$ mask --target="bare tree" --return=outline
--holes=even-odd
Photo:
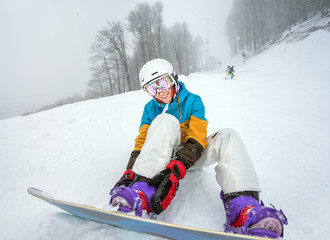
[[[128,91],[132,90],[130,75],[128,69],[128,63],[126,49],[126,44],[124,34],[124,29],[121,23],[119,22],[108,22],[108,27],[103,30],[102,33],[106,38],[108,41],[108,50],[111,55],[113,61],[115,61],[115,68],[117,72],[117,76],[118,80],[122,79],[123,81],[123,86],[124,84],[125,86],[127,82]],[[118,75],[120,71],[121,75]]]
[[[198,36],[194,39],[193,44],[193,50],[194,48],[193,54],[192,56],[195,61],[193,64],[193,70],[196,71],[201,71],[203,66],[203,56],[204,42],[201,36]]]
[[[134,37],[133,41],[135,46],[134,49],[136,54],[138,55],[139,61],[142,64],[154,58],[161,57],[163,56],[162,52],[163,42],[162,33],[164,28],[162,15],[163,9],[163,5],[161,2],[157,2],[153,5],[149,5],[148,3],[141,3],[137,5],[136,9],[130,12],[127,19],[128,21],[128,29]]]
[[[168,32],[169,37],[170,49],[173,53],[174,59],[176,61],[173,61],[178,68],[178,71],[183,74],[188,74],[190,71],[190,66],[192,66],[192,60],[190,57],[193,51],[192,44],[192,34],[189,32],[187,23],[176,23],[174,26],[169,29],[169,34]]]
[[[132,90],[132,85],[130,77],[126,49],[126,44],[124,36],[124,28],[120,22],[108,22],[108,25],[103,29],[98,32],[95,42],[92,44],[91,49],[92,57],[90,58],[91,68],[90,68],[93,73],[91,81],[92,82],[89,87],[93,86],[96,90],[97,82],[101,83],[99,90],[101,95],[112,95],[116,93],[120,93]],[[107,82],[110,90],[108,94],[105,93],[104,88],[104,79]]]
[[[101,35],[97,35],[96,40],[96,42],[92,44],[91,49],[92,57],[90,58],[90,62],[92,66],[89,68],[91,69],[93,73],[93,78],[90,80],[94,82],[99,82],[105,80],[108,82],[110,89],[110,95],[114,94],[113,93],[112,78],[111,79],[110,67],[108,59],[108,53],[103,41],[103,39]],[[100,76],[100,72],[104,73],[104,78],[101,80]],[[102,96],[103,94],[103,90],[101,94]]]

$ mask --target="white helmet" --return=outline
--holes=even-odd
[[[171,74],[175,80],[176,82],[175,84],[177,85],[177,75],[171,63],[164,59],[153,59],[144,64],[140,71],[139,76],[140,83],[142,88],[148,83],[153,80],[163,75],[167,74]]]

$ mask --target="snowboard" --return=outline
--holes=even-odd
[[[54,198],[45,192],[36,188],[31,187],[27,190],[29,194],[45,201],[73,215],[86,219],[126,229],[172,239],[179,239],[190,240],[199,239],[197,240],[206,239],[235,240],[247,240],[254,239],[265,240],[268,238],[255,237],[244,235],[214,231],[167,223],[125,214],[117,212],[108,211],[89,206],[58,200]]]

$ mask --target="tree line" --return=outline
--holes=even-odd
[[[140,89],[138,77],[139,71],[143,64],[152,59],[157,58],[164,58],[173,63],[177,68],[177,72],[181,74],[189,74],[189,73],[203,70],[205,61],[204,42],[200,36],[194,37],[189,30],[187,23],[177,23],[168,29],[164,24],[163,15],[164,6],[160,1],[153,4],[145,3],[138,4],[136,8],[129,13],[127,17],[127,22],[112,21],[108,21],[106,26],[98,32],[90,49],[90,68],[92,76],[88,83],[86,98],[95,98],[108,96],[134,90]],[[208,59],[212,59],[216,59],[208,56]]]
[[[328,15],[330,8],[330,0],[247,0],[234,0],[232,9],[226,23],[226,31],[229,37],[231,51],[233,55],[242,52],[242,51],[255,52],[261,49],[266,45],[270,43],[273,43],[281,37],[283,32],[289,29],[295,25],[303,22],[319,14],[323,16]]]

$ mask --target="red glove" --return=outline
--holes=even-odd
[[[127,187],[128,186],[134,181],[135,174],[131,169],[127,169],[129,170],[126,170],[120,179],[115,185],[114,188],[119,186],[123,186]]]
[[[182,162],[178,160],[172,160],[167,166],[166,168],[154,176],[154,177],[147,181],[148,184],[156,187],[156,191],[153,197],[152,204],[152,210],[157,214],[159,214],[167,208],[170,204],[174,197],[179,186],[179,179],[183,179],[186,174],[186,169]]]

